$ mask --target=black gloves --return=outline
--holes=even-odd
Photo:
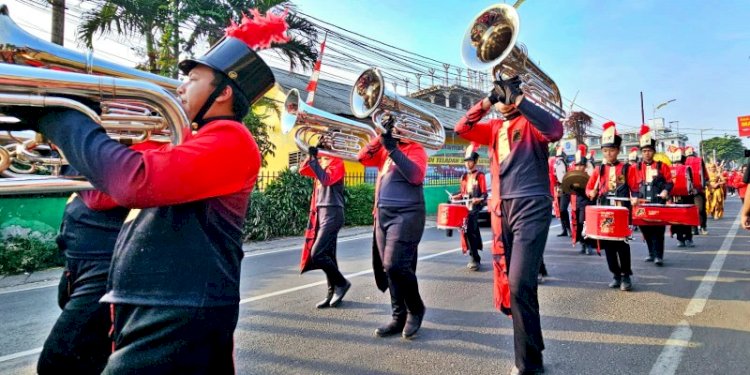
[[[308,152],[311,158],[317,158],[319,149],[315,146],[311,146],[308,148]]]
[[[386,148],[386,150],[390,152],[396,149],[398,144],[398,140],[392,136],[392,127],[387,128],[389,129],[385,133],[381,134],[380,139],[381,144]]]
[[[18,118],[22,122],[9,123],[11,122],[0,122],[0,130],[18,131],[29,130],[38,131],[38,126],[40,118],[45,114],[45,109],[38,107],[12,106],[0,107],[0,114],[5,116]]]
[[[500,102],[507,105],[514,104],[517,97],[523,93],[520,87],[522,80],[517,76],[515,76],[506,81],[502,80],[502,78],[494,82],[494,87],[487,97],[492,105]]]

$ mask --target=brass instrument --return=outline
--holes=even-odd
[[[307,104],[301,99],[298,89],[291,89],[287,95],[281,118],[281,129],[283,134],[294,133],[295,142],[300,150],[306,152],[310,146],[319,146],[319,154],[355,161],[358,160],[357,156],[359,151],[367,145],[371,139],[378,136],[370,126],[318,109]]]
[[[427,149],[438,150],[442,147],[445,141],[445,130],[436,116],[399,96],[385,88],[385,82],[379,69],[375,68],[370,68],[361,73],[355,83],[350,96],[350,104],[352,112],[357,118],[364,118],[371,117],[376,130],[380,134],[387,131],[382,124],[384,115],[388,114],[394,118],[394,137],[407,139],[411,141],[419,143]]]
[[[179,85],[179,81],[121,66],[44,41],[29,34],[17,26],[9,17],[7,7],[3,5],[0,9],[0,57],[6,63],[0,63],[0,130],[13,128],[2,124],[26,120],[3,115],[3,107],[7,113],[13,113],[12,107],[38,107],[41,112],[46,107],[62,107],[79,111],[104,127],[112,138],[126,144],[138,143],[149,139],[179,144],[189,132],[188,119],[178,98],[171,91]],[[0,194],[9,194],[71,191],[92,188],[86,181],[61,176],[61,167],[66,164],[65,159],[49,146],[41,135],[22,135],[8,133],[0,142]],[[102,110],[100,115],[90,107],[97,105]]]
[[[516,42],[520,24],[520,19],[515,8],[506,4],[495,4],[481,11],[473,20],[466,31],[462,45],[462,57],[465,64],[474,70],[485,71],[490,70],[494,79],[501,78],[506,79],[518,75],[522,82],[521,88],[525,97],[559,119],[565,117],[559,90],[554,81],[542,70],[530,60],[525,45]]]

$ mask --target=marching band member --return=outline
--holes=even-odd
[[[462,234],[461,244],[464,254],[468,250],[471,259],[467,265],[468,269],[476,271],[480,269],[481,260],[478,251],[484,249],[478,222],[478,217],[480,212],[486,203],[487,195],[487,191],[485,175],[476,168],[479,156],[472,144],[467,149],[467,154],[464,160],[467,170],[461,178],[460,192],[452,197],[454,199],[467,199],[471,200],[469,213],[466,222],[466,229]]]
[[[674,146],[670,146],[668,153],[672,162],[671,171],[673,187],[671,192],[673,202],[679,204],[694,204],[692,177],[692,172],[689,166],[684,165],[684,154],[681,148]],[[686,225],[671,225],[671,231],[676,237],[679,243],[678,247],[694,247],[693,240],[693,235],[691,227]]]
[[[608,197],[630,198],[632,204],[638,196],[638,183],[637,170],[624,163],[619,162],[617,158],[620,152],[622,139],[617,133],[614,122],[608,122],[603,125],[601,145],[604,158],[602,165],[595,169],[588,182],[586,190],[590,200],[595,201],[600,205],[612,205]],[[632,290],[632,280],[631,257],[629,244],[623,241],[599,240],[597,245],[605,250],[608,266],[613,275],[613,281],[609,284],[609,288],[619,288],[624,291]]]
[[[595,203],[588,199],[590,198],[586,195],[586,186],[574,187],[573,188],[574,193],[571,195],[571,199],[574,209],[573,221],[575,228],[575,241],[581,244],[580,254],[585,254],[592,255],[593,251],[588,245],[587,241],[584,240],[582,231],[584,226],[585,216],[585,207]],[[574,170],[579,171],[585,171],[588,161],[586,157],[586,144],[580,144],[577,153],[576,151],[574,166]]]
[[[388,288],[391,297],[392,321],[376,329],[375,335],[382,337],[398,334],[407,339],[413,338],[420,329],[426,310],[420,295],[416,273],[418,254],[418,246],[423,233],[426,216],[422,183],[426,175],[427,157],[425,150],[420,144],[403,139],[394,138],[393,120],[391,117],[382,124],[389,130],[375,138],[359,152],[358,159],[364,166],[376,166],[379,170],[375,191],[375,235],[376,247],[373,252],[373,267],[378,288],[383,292]]]
[[[708,183],[706,187],[706,209],[707,215],[713,216],[714,220],[718,220],[723,217],[725,196],[724,187],[726,183],[719,167],[714,163],[710,163],[708,169]]]
[[[647,125],[642,125],[640,132],[640,146],[643,160],[636,167],[640,186],[639,195],[646,203],[665,204],[672,186],[671,172],[669,166],[659,161],[654,161],[654,156],[656,149],[656,141],[653,133]],[[649,256],[644,260],[647,262],[653,262],[658,266],[663,266],[664,246],[664,238],[666,230],[666,225],[639,226],[648,246]]]
[[[562,231],[557,237],[566,237],[571,230],[570,217],[568,212],[570,204],[570,196],[568,193],[564,193],[561,189],[561,183],[564,176],[568,169],[566,158],[567,157],[563,150],[562,145],[558,145],[556,151],[556,158],[554,166],[554,173],[556,182],[555,191],[555,197],[558,202],[560,214],[560,220]]]
[[[304,176],[313,178],[313,188],[308,225],[305,235],[305,239],[300,267],[301,273],[315,269],[322,269],[326,276],[328,287],[326,298],[317,304],[316,308],[338,307],[342,301],[351,284],[339,271],[336,256],[337,236],[344,223],[344,183],[345,169],[343,160],[330,156],[324,156],[318,157],[318,147],[310,146],[309,155],[300,168],[299,173]]]
[[[561,139],[563,132],[562,124],[554,117],[524,98],[519,77],[514,77],[507,81],[497,80],[488,97],[475,104],[457,124],[454,131],[462,138],[488,146],[492,178],[492,193],[489,204],[493,233],[493,262],[495,282],[495,305],[506,314],[510,312],[513,316],[515,364],[520,373],[534,373],[543,372],[542,352],[544,347],[540,323],[537,290],[537,274],[540,268],[551,220],[550,212],[552,208],[549,189],[548,162],[548,144]],[[505,120],[480,121],[493,106],[501,112]]]
[[[119,206],[100,192],[92,190],[73,194],[66,205],[57,241],[60,251],[65,255],[65,268],[58,291],[58,303],[63,310],[52,329],[45,342],[37,364],[37,373],[42,375],[66,372],[80,374],[100,374],[104,368],[111,351],[111,342],[108,332],[111,325],[109,307],[98,300],[106,293],[107,279],[116,239],[129,210]],[[97,205],[97,201],[107,201],[105,206]]]
[[[260,153],[252,135],[241,122],[251,104],[271,88],[275,81],[271,70],[254,50],[286,41],[284,16],[262,15],[253,10],[254,17],[227,28],[227,36],[199,58],[183,60],[178,66],[189,77],[176,91],[195,132],[187,135],[181,144],[136,152],[108,137],[104,129],[82,113],[66,109],[49,111],[38,120],[38,129],[61,149],[72,166],[119,205],[130,208],[115,246],[106,293],[100,302],[111,304],[113,350],[103,374],[142,373],[203,373],[234,374],[233,333],[238,320],[240,267],[243,256],[242,234],[249,197],[256,181],[261,162]]]
[[[700,224],[700,228],[693,228],[693,234],[707,235],[707,203],[705,189],[708,179],[708,172],[704,160],[696,154],[694,148],[691,146],[686,146],[685,151],[686,160],[684,164],[692,170],[692,179],[696,192],[694,199],[699,212]]]
[[[596,162],[595,158],[596,154],[595,150],[591,149],[593,150],[589,150],[589,156],[586,165],[586,170],[585,168],[586,173],[590,176],[592,175],[596,166]]]
[[[744,203],[744,199],[748,184],[744,180],[744,175],[746,174],[747,166],[743,165],[740,172],[736,173],[735,178],[735,185],[737,189],[737,193],[740,198],[742,203]]]
[[[629,164],[635,167],[638,163],[638,151],[639,151],[638,147],[632,147],[628,155],[628,164]]]

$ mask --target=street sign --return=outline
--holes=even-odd
[[[740,116],[736,119],[738,119],[738,128],[739,136],[742,137],[750,137],[750,115],[745,115],[747,116]]]

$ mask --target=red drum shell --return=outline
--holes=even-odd
[[[586,238],[620,241],[625,241],[631,234],[629,223],[629,211],[626,207],[606,206],[587,206],[585,210],[585,218],[584,234]]]
[[[438,205],[437,226],[440,229],[458,229],[462,227],[469,212],[468,208],[464,205],[443,203]]]
[[[679,225],[696,226],[700,225],[698,210],[694,204],[673,204],[669,205],[653,204],[641,204],[633,208],[633,224],[638,226],[661,225]]]

